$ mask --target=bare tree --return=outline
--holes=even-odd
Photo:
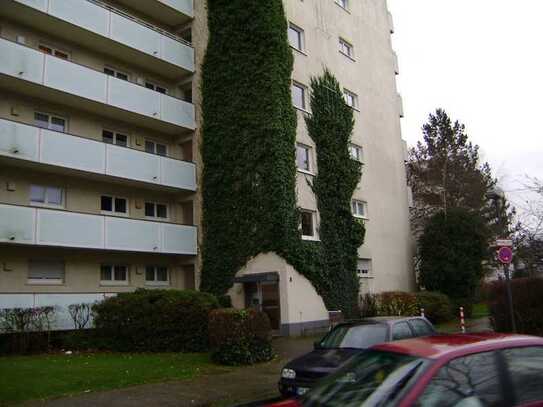
[[[92,314],[92,304],[84,303],[79,303],[77,304],[72,304],[68,306],[68,310],[73,322],[75,329],[84,329],[90,321]]]

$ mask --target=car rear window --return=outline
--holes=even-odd
[[[413,319],[409,321],[409,322],[416,336],[425,336],[432,335],[434,332],[432,328],[428,323],[421,319]]]
[[[543,400],[543,347],[527,347],[523,348],[517,348],[504,350],[503,352],[514,386],[514,390],[517,403],[526,403],[534,401],[539,401]]]
[[[366,325],[349,326],[347,325],[339,326],[334,329],[327,335],[323,339],[320,344],[320,348],[348,348],[365,349],[382,342],[385,342],[387,338],[387,326],[383,324],[370,324]]]

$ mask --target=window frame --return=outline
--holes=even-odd
[[[303,240],[318,240],[317,233],[317,212],[313,210],[307,209],[300,209],[301,215],[302,215],[300,221],[300,228],[301,236]],[[303,225],[303,216],[304,212],[305,214],[309,214],[311,215],[312,229],[312,235],[306,235],[304,234]]]
[[[108,76],[109,76],[122,80],[130,82],[130,73],[120,69],[118,69],[110,65],[104,65],[103,69],[103,73]],[[119,74],[126,76],[126,79],[118,77]],[[108,70],[113,71],[113,75],[105,71]]]
[[[99,270],[99,278],[100,286],[130,286],[130,266],[126,264],[122,263],[117,264],[115,263],[101,263]],[[117,271],[115,268],[118,267],[124,267],[126,274],[126,280],[116,280],[115,277]],[[102,271],[104,267],[111,267],[111,280],[104,280],[102,277]]]
[[[108,128],[103,128],[102,131],[102,142],[106,144],[114,145],[120,147],[125,147],[130,148],[130,138],[129,134],[124,133],[124,132],[112,130]],[[113,141],[110,143],[106,141],[104,141],[104,132],[107,132],[112,134]],[[118,144],[117,142],[118,136],[121,136],[126,137],[126,145]]]
[[[359,110],[359,102],[358,95],[355,93],[344,87],[343,92],[343,96],[344,100],[347,105],[348,106],[355,110]],[[348,97],[352,98],[353,103],[351,105],[348,101]]]
[[[156,81],[144,79],[144,85],[142,85],[146,88],[165,95],[169,95],[170,93],[169,88],[165,86],[158,84]],[[158,88],[159,88],[165,91],[163,92],[159,91]]]
[[[31,206],[43,207],[50,208],[65,208],[66,197],[66,193],[64,188],[50,185],[43,185],[31,183],[29,187],[29,196],[28,198],[30,207]],[[32,187],[38,187],[44,189],[44,202],[36,201],[32,201]],[[54,189],[60,191],[61,203],[59,204],[49,202],[49,198],[48,191]]]
[[[146,286],[171,286],[171,280],[170,271],[169,267],[161,265],[146,265],[144,272],[144,280]],[[159,281],[157,278],[159,269],[165,269],[166,271],[167,281]],[[153,280],[147,280],[147,272],[149,268],[153,268],[154,278]]]
[[[169,221],[170,219],[170,209],[168,204],[163,202],[153,201],[144,201],[144,215],[146,219],[149,219],[163,221]],[[158,205],[163,205],[166,209],[166,217],[161,217],[157,216],[158,214]],[[154,208],[154,215],[152,216],[147,215],[146,210],[147,203],[148,204],[152,204]]]
[[[407,320],[402,320],[394,323],[391,327],[391,339],[392,341],[406,339],[410,339],[415,337],[415,333],[410,325]],[[396,327],[401,325],[405,324],[411,334],[411,336],[406,337],[402,337],[398,339],[395,338],[395,333],[394,331]]]
[[[129,203],[129,199],[123,196],[114,195],[108,194],[101,194],[100,197],[100,213],[104,214],[105,215],[111,215],[127,217],[129,216],[130,208]],[[109,211],[102,209],[102,198],[104,197],[111,198],[112,200],[112,209],[113,210]],[[125,201],[126,212],[122,212],[116,211],[116,199],[123,200]]]
[[[349,0],[335,0],[335,3],[340,7],[345,10],[349,12],[350,10],[350,4]]]
[[[369,219],[368,214],[368,205],[367,201],[362,200],[353,198],[351,201],[351,210],[352,214],[355,218],[367,220]],[[364,212],[362,215],[358,213],[359,204],[362,204],[362,207]],[[356,206],[357,210],[355,212],[354,208],[356,204]]]
[[[372,259],[370,258],[357,258],[357,276],[360,278],[373,278],[373,268]],[[369,266],[367,270],[369,271],[366,274],[359,272],[362,268],[358,266],[362,261],[366,261]]]
[[[313,147],[303,143],[296,143],[296,163],[297,171],[308,174],[313,175],[314,175],[313,166]],[[297,165],[299,164],[298,157],[298,149],[304,149],[307,153],[307,164],[308,168],[307,169],[303,168],[301,168]]]
[[[297,109],[307,112],[307,97],[306,97],[308,89],[307,86],[306,86],[301,83],[294,80],[291,83],[291,93],[292,105]],[[303,106],[298,106],[295,104],[294,95],[292,91],[294,87],[300,89],[302,92],[301,96],[302,98],[302,102]]]
[[[34,259],[30,258],[27,262],[27,272],[26,285],[64,285],[66,278],[66,262],[62,259]],[[30,273],[31,263],[40,263],[51,263],[55,262],[62,263],[62,278],[58,279],[48,278],[31,278]]]
[[[364,150],[362,146],[354,143],[350,143],[349,146],[349,152],[352,159],[361,163],[364,163]],[[353,149],[354,150],[358,151],[358,152],[355,157],[353,154]]]
[[[153,139],[148,139],[147,137],[144,141],[144,150],[146,153],[155,155],[163,157],[168,157],[168,145],[162,142],[159,142]],[[157,153],[157,146],[160,145],[164,147],[165,149],[165,153],[164,155],[160,154]],[[148,151],[147,148],[147,143],[151,143],[153,146],[153,152]]]
[[[355,61],[355,52],[354,45],[349,41],[342,37],[339,37],[338,42],[338,49],[339,53],[353,61]]]
[[[60,48],[55,46],[50,45],[47,43],[39,40],[38,45],[38,50],[43,53],[47,55],[53,56],[66,61],[71,61],[71,52]],[[57,55],[57,53],[60,53],[66,55],[66,58]],[[46,48],[52,51],[50,52],[52,53],[47,52],[41,48]]]
[[[299,26],[289,21],[288,26],[288,33],[289,43],[290,47],[304,54],[305,54],[306,47],[305,38],[305,31]],[[290,32],[291,30],[297,33],[297,41],[300,47],[298,47],[294,45],[290,42]]]
[[[63,133],[67,133],[68,131],[68,120],[67,118],[60,115],[45,112],[45,111],[38,110],[34,110],[34,115],[33,122],[34,126],[44,129],[56,132]],[[52,128],[52,120],[54,119],[59,119],[64,121],[64,129],[63,131],[57,130]],[[47,116],[47,127],[41,126],[37,123],[36,115],[42,115]]]

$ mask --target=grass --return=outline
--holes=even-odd
[[[490,316],[490,312],[486,303],[479,303],[473,305],[472,316],[470,319],[466,319],[465,322],[467,330],[472,326],[475,320],[483,318]],[[439,324],[435,326],[436,330],[441,333],[456,333],[461,331],[460,321],[458,317],[454,320],[446,323]]]
[[[9,357],[0,357],[0,405],[34,399],[41,399],[71,395],[84,392],[115,389],[140,384],[173,380],[191,379],[203,373],[208,373],[222,369],[212,364],[208,354],[138,354],[91,353],[85,354],[63,355],[65,354]]]
[[[473,319],[482,318],[490,316],[490,314],[488,306],[486,303],[477,303],[479,304],[474,304],[472,313],[472,317]]]

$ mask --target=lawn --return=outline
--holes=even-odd
[[[133,354],[98,353],[92,354],[20,356],[16,357],[0,357],[0,405],[34,399],[40,399],[70,395],[84,392],[114,389],[132,385],[173,380],[190,379],[204,373],[223,369],[212,364],[208,354]]]

